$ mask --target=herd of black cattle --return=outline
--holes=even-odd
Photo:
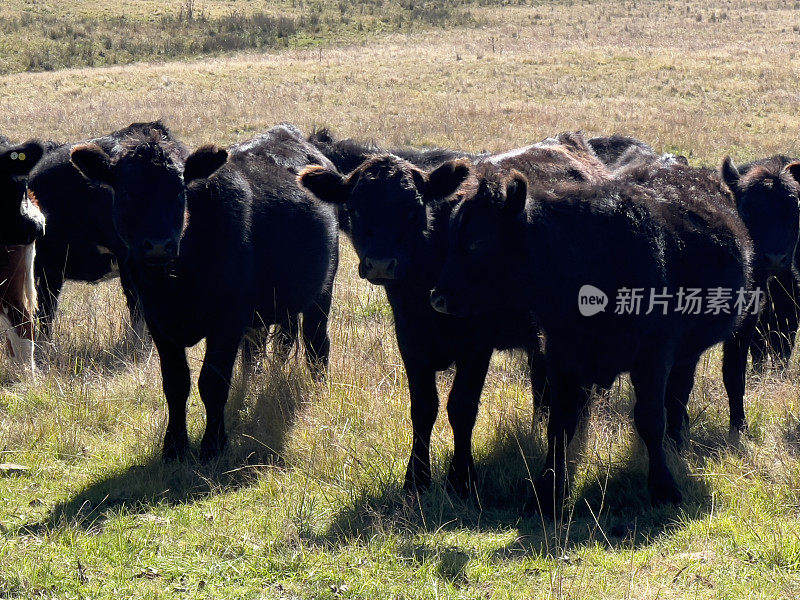
[[[607,388],[620,373],[629,372],[635,395],[634,422],[649,454],[649,491],[653,503],[679,503],[682,495],[667,465],[664,435],[679,448],[696,367],[702,352],[723,341],[723,379],[729,399],[732,432],[747,428],[743,404],[748,352],[759,369],[769,360],[785,369],[798,327],[796,255],[800,217],[800,163],[780,155],[737,167],[727,157],[718,170],[690,167],[682,156],[660,155],[640,140],[619,136],[586,139],[581,133],[566,133],[504,154],[473,154],[443,149],[385,149],[352,140],[335,140],[325,129],[306,136],[286,123],[227,149],[207,145],[191,153],[161,122],[137,123],[106,136],[71,144],[0,141],[0,243],[8,244],[2,296],[9,337],[32,338],[36,320],[39,340],[48,338],[64,280],[97,281],[118,273],[134,322],[145,322],[159,355],[169,415],[163,447],[164,459],[183,459],[189,451],[185,414],[191,379],[185,349],[205,338],[206,350],[198,384],[208,419],[200,450],[203,460],[217,456],[227,444],[223,415],[235,359],[241,345],[244,368],[250,368],[272,327],[274,353],[283,361],[299,339],[314,377],[325,376],[330,352],[328,321],[337,266],[339,230],[349,237],[358,256],[360,276],[386,289],[409,385],[414,440],[404,484],[423,489],[431,480],[429,444],[439,405],[435,373],[456,366],[446,410],[454,433],[454,452],[446,482],[459,493],[468,493],[474,479],[471,439],[485,376],[494,349],[522,349],[528,353],[535,408],[548,410],[548,452],[530,504],[549,514],[568,484],[566,450],[594,387]],[[35,320],[28,305],[14,300],[35,281],[39,305]],[[587,286],[596,293],[597,309],[586,313],[581,303]],[[688,297],[709,290],[708,306],[688,308]],[[643,305],[624,303],[638,292]]]

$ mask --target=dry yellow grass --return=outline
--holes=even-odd
[[[582,129],[594,133],[618,131],[636,135],[660,147],[682,151],[699,160],[715,163],[730,150],[744,157],[799,150],[796,82],[799,71],[796,46],[800,21],[789,3],[770,3],[730,2],[713,10],[701,9],[702,3],[657,2],[613,3],[564,4],[486,10],[479,15],[491,25],[478,29],[389,36],[378,43],[261,55],[241,55],[202,61],[13,75],[0,78],[0,130],[17,137],[34,135],[72,139],[110,130],[128,121],[162,117],[191,143],[235,141],[284,119],[305,128],[327,123],[339,134],[375,138],[386,143],[432,143],[474,149],[501,149],[528,142],[565,129]]]
[[[682,511],[649,511],[644,490],[645,467],[631,426],[629,389],[624,381],[596,409],[586,434],[586,450],[576,488],[576,519],[572,528],[517,520],[526,468],[521,456],[541,458],[524,368],[514,355],[496,356],[487,381],[474,442],[482,483],[482,512],[436,490],[414,505],[397,492],[409,448],[408,394],[384,293],[357,278],[354,254],[345,240],[332,318],[333,354],[330,381],[312,385],[300,363],[281,373],[269,368],[247,389],[234,392],[229,413],[234,434],[230,454],[218,467],[165,468],[155,459],[166,414],[155,355],[134,357],[120,350],[126,316],[117,284],[68,287],[49,369],[32,382],[6,373],[0,400],[0,456],[32,467],[31,477],[0,479],[0,597],[67,594],[100,597],[281,597],[792,598],[800,595],[800,432],[796,360],[786,378],[753,378],[746,398],[753,436],[736,449],[726,441],[727,407],[720,381],[718,352],[710,352],[699,371],[690,409],[693,420],[689,451],[674,461],[688,500]],[[474,150],[511,148],[568,129],[636,135],[661,149],[689,154],[694,163],[716,164],[726,152],[739,161],[778,152],[800,156],[797,105],[799,15],[792,2],[616,2],[604,1],[472,9],[485,27],[390,36],[361,45],[173,63],[0,76],[0,132],[15,138],[81,139],[139,120],[161,118],[191,145],[239,141],[282,120],[306,129],[327,124],[338,135],[374,139],[385,144],[434,144]],[[433,439],[435,477],[441,481],[452,444],[445,416],[439,416]],[[202,429],[202,406],[194,390],[190,402],[190,429],[196,436]],[[195,369],[201,356],[197,348],[191,354]],[[444,392],[451,375],[439,378]]]

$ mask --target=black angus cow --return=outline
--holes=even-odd
[[[499,315],[492,319],[454,317],[434,312],[428,299],[443,262],[449,204],[440,201],[454,192],[468,171],[462,163],[450,163],[428,175],[409,161],[387,154],[371,157],[346,177],[330,169],[311,167],[301,174],[300,183],[324,201],[345,207],[351,226],[349,234],[359,259],[359,276],[384,287],[394,315],[396,336],[409,384],[413,442],[405,478],[405,488],[425,488],[431,481],[429,443],[439,404],[435,376],[455,363],[456,373],[446,406],[454,437],[454,453],[447,477],[448,484],[461,494],[469,490],[474,471],[471,440],[483,384],[493,349],[524,348],[528,352],[535,406],[545,403],[542,398],[545,386],[543,360],[537,326],[526,310]],[[526,160],[531,171],[546,180],[593,180],[608,173],[579,134],[563,134],[557,139],[507,153],[484,157],[500,166],[511,160]]]
[[[750,291],[756,294],[753,298],[755,304],[730,337],[723,343],[723,377],[730,408],[730,428],[732,435],[746,427],[743,403],[746,379],[747,350],[754,335],[759,312],[764,306],[762,292],[784,256],[792,254],[797,241],[800,212],[797,196],[797,187],[790,170],[785,170],[777,163],[770,162],[742,177],[728,157],[718,173],[707,169],[697,169],[675,164],[667,166],[662,162],[645,159],[631,162],[627,167],[615,171],[615,178],[656,190],[678,203],[683,202],[684,193],[675,193],[675,189],[696,187],[700,188],[719,185],[722,179],[732,192],[731,207],[736,210],[744,224],[753,243],[752,276]],[[667,397],[667,434],[678,448],[682,445],[681,431],[687,418],[685,402],[687,397]]]
[[[59,295],[66,279],[93,283],[119,276],[131,313],[133,328],[139,335],[143,333],[142,319],[124,268],[119,267],[125,260],[126,250],[114,228],[111,212],[111,193],[107,187],[83,178],[70,163],[70,151],[78,144],[60,144],[51,149],[31,173],[28,182],[29,193],[36,199],[47,220],[47,232],[37,244],[35,271],[40,305],[39,318],[42,335],[49,336],[57,308]],[[81,142],[96,144],[112,157],[122,151],[124,141],[131,136],[157,132],[165,139],[173,141],[178,151],[177,157],[183,161],[188,153],[162,122],[157,121],[132,124],[108,135]]]
[[[794,174],[800,175],[800,163],[788,163],[778,158],[761,160],[756,166],[748,165],[746,173],[740,173],[729,157],[724,160],[718,173],[705,169],[694,169],[641,155],[636,159],[633,155],[628,163],[614,171],[615,178],[661,191],[682,186],[700,179],[709,181],[711,186],[722,178],[733,193],[736,209],[747,229],[753,243],[754,254],[752,264],[753,271],[752,290],[758,290],[758,300],[771,283],[773,277],[793,276],[792,263],[798,236],[800,209],[798,202],[798,185]],[[730,407],[730,431],[735,433],[746,428],[743,401],[745,388],[747,350],[756,336],[756,326],[767,303],[762,301],[758,317],[751,315],[743,321],[723,347],[723,376]],[[682,426],[686,419],[685,406],[670,405],[668,397],[668,435],[680,448]],[[679,195],[675,198],[680,202],[683,196]]]
[[[766,287],[767,294],[766,303],[759,316],[757,328],[750,345],[750,350],[754,368],[761,370],[767,358],[771,357],[775,366],[782,370],[786,369],[794,347],[797,333],[800,328],[800,279],[796,270],[800,262],[800,244],[791,252],[792,256],[787,258],[785,249],[774,252],[772,257],[764,257],[771,274]],[[753,178],[747,177],[752,169],[767,169],[767,173],[775,174],[798,160],[782,155],[778,155],[739,166],[739,181],[746,182]],[[766,187],[763,202],[764,210],[769,210],[768,196],[775,191]],[[763,185],[753,186],[752,182],[748,184],[750,196],[759,193]],[[733,186],[740,187],[741,183]]]
[[[112,218],[128,253],[128,268],[148,326],[160,357],[164,391],[170,412],[162,453],[166,459],[184,457],[187,451],[186,404],[192,381],[184,349],[206,338],[206,352],[197,385],[206,410],[207,424],[201,447],[201,458],[217,456],[226,444],[224,413],[235,356],[246,329],[254,324],[280,323],[302,312],[308,361],[325,366],[329,350],[327,319],[338,254],[336,221],[332,209],[310,198],[297,184],[293,169],[304,162],[312,150],[293,126],[277,126],[266,134],[226,150],[208,146],[195,151],[183,164],[181,147],[155,130],[130,138],[113,158],[94,143],[72,148],[71,160],[85,176],[110,186],[114,193]]]
[[[33,268],[35,249],[34,242],[43,235],[46,221],[35,202],[26,192],[25,180],[28,173],[45,152],[45,145],[34,140],[18,145],[12,145],[7,138],[0,136],[0,328],[0,337],[5,338],[7,349],[14,361],[33,371],[34,367],[34,329],[36,302]]]
[[[749,165],[745,173],[740,173],[728,156],[720,166],[720,175],[735,196],[737,209],[752,239],[755,253],[753,263],[753,287],[766,292],[771,290],[775,296],[782,292],[775,283],[774,278],[782,285],[781,278],[792,292],[796,283],[796,273],[793,265],[800,229],[800,162],[786,162],[779,156]],[[773,309],[770,315],[768,300],[763,306],[758,317],[746,320],[724,347],[723,376],[731,411],[731,432],[747,429],[743,403],[745,388],[748,351],[755,345],[758,349],[754,354],[754,364],[763,359],[762,344],[769,331],[756,332],[759,322],[768,322],[775,317],[777,330],[787,335],[785,346],[791,352],[788,338],[792,327],[796,327],[796,313],[792,310],[778,317]]]
[[[636,396],[634,422],[649,454],[648,486],[652,502],[681,502],[682,495],[667,465],[664,447],[665,397],[688,397],[700,353],[728,337],[738,322],[736,314],[686,314],[658,306],[648,314],[648,298],[637,311],[634,290],[652,290],[675,297],[681,289],[706,288],[748,289],[752,244],[723,184],[687,171],[682,184],[651,189],[625,181],[611,180],[596,184],[530,189],[525,176],[485,164],[476,166],[479,184],[463,187],[450,217],[446,261],[431,297],[432,306],[445,314],[488,318],[530,308],[545,334],[551,400],[547,458],[535,486],[537,502],[544,512],[553,513],[567,482],[566,446],[573,437],[586,399],[585,389],[595,384],[607,388],[621,372],[629,372]],[[590,295],[603,310],[587,311]],[[679,167],[664,172],[680,173]]]

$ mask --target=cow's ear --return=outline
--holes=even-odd
[[[298,181],[299,185],[307,190],[321,201],[332,204],[345,204],[348,198],[347,189],[347,185],[344,177],[337,172],[318,165],[310,165],[301,171],[298,176]]]
[[[72,148],[70,154],[70,159],[73,165],[88,179],[111,185],[114,181],[114,177],[111,164],[111,159],[101,147],[93,143],[76,145]]]
[[[23,144],[10,147],[0,153],[0,163],[5,171],[15,175],[27,175],[44,154],[44,146],[39,142],[35,140],[31,140]]]
[[[799,184],[800,182],[800,161],[797,161],[790,163],[783,169],[790,174]]]
[[[432,200],[445,198],[455,193],[464,181],[469,177],[470,171],[470,162],[465,159],[459,159],[444,163],[429,174],[427,180],[422,189],[425,202]]]
[[[737,168],[733,162],[730,156],[725,156],[719,169],[720,176],[724,182],[733,193],[735,193],[737,188],[740,177],[740,174]]]
[[[184,168],[183,178],[186,184],[194,180],[205,179],[212,175],[227,162],[228,156],[227,150],[211,145],[201,147],[187,157]]]
[[[523,212],[526,205],[528,184],[526,179],[523,174],[517,171],[512,171],[511,177],[506,186],[506,199],[503,210],[505,214],[511,217],[515,217]]]

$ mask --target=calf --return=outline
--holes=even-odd
[[[794,347],[796,335],[800,325],[798,314],[800,303],[800,279],[795,271],[800,260],[800,244],[793,251],[787,247],[777,253],[786,255],[787,249],[793,258],[774,256],[770,259],[764,258],[772,264],[765,264],[771,273],[766,286],[767,296],[765,305],[759,316],[758,324],[750,345],[750,349],[754,368],[759,369],[763,368],[766,358],[771,356],[775,365],[782,369],[786,369]],[[739,188],[739,181],[747,183],[750,178],[744,178],[754,169],[758,169],[761,176],[766,175],[774,179],[778,172],[796,161],[786,156],[778,155],[746,164],[738,168],[739,176],[734,176],[731,182],[735,190]],[[750,196],[763,195],[761,203],[765,212],[770,210],[769,196],[777,192],[767,187],[762,193],[763,185],[753,186],[752,182],[748,184]],[[785,187],[778,177],[779,189]]]
[[[681,493],[667,465],[663,442],[665,427],[665,396],[688,397],[696,364],[702,351],[727,338],[737,323],[736,314],[685,314],[678,311],[635,311],[635,303],[626,301],[626,290],[653,290],[675,298],[681,289],[698,288],[748,289],[753,245],[722,184],[677,167],[661,170],[677,178],[671,185],[649,188],[618,179],[587,185],[537,187],[530,190],[526,178],[485,163],[476,167],[479,184],[463,187],[449,220],[446,259],[430,301],[439,312],[455,316],[499,315],[531,309],[545,334],[551,401],[547,459],[534,487],[542,510],[551,513],[566,484],[566,446],[575,433],[587,388],[595,384],[607,388],[618,374],[628,371],[637,397],[633,418],[649,454],[648,488],[653,502],[681,502]],[[605,310],[580,313],[580,290],[589,285],[617,299],[613,310],[608,296]]]
[[[427,174],[408,161],[389,154],[373,156],[345,177],[330,169],[311,167],[302,172],[299,182],[322,200],[345,207],[351,225],[349,234],[360,260],[359,275],[372,283],[383,286],[394,315],[397,340],[409,384],[413,442],[405,478],[405,488],[425,488],[431,480],[429,443],[439,404],[434,375],[455,363],[456,373],[446,406],[454,437],[454,453],[447,477],[448,484],[460,493],[469,490],[474,470],[471,443],[481,392],[493,349],[525,348],[529,356],[535,405],[544,404],[545,372],[537,327],[528,310],[493,315],[490,319],[479,317],[462,318],[436,313],[429,304],[429,294],[442,266],[450,204],[440,201],[453,193],[467,174],[466,164],[454,161]],[[507,153],[482,157],[494,165],[516,164],[551,182],[568,178],[591,181],[607,172],[578,134],[563,134],[557,139]]]
[[[721,165],[720,175],[706,169],[693,169],[671,165],[666,169],[664,161],[636,160],[614,172],[616,178],[654,189],[669,189],[679,185],[690,176],[716,182],[722,178],[734,194],[737,210],[747,229],[754,247],[752,288],[760,298],[772,278],[786,271],[791,275],[792,258],[797,241],[800,216],[797,193],[798,186],[792,173],[800,173],[800,164],[786,164],[778,160],[767,159],[741,175],[729,157]],[[723,347],[723,377],[730,404],[730,425],[732,434],[747,427],[743,409],[743,397],[745,386],[747,349],[753,339],[758,316],[752,315],[744,320]],[[667,398],[668,436],[680,447],[682,426],[686,419],[685,406],[671,404],[675,398]]]
[[[34,243],[44,232],[44,218],[36,204],[35,198],[25,192],[25,179],[29,171],[43,155],[45,148],[40,142],[32,141],[19,145],[11,145],[6,141],[0,143],[0,318],[10,354],[15,361],[33,370],[34,366],[34,313],[36,309],[36,297],[33,274]]]
[[[201,458],[217,456],[226,444],[224,413],[234,361],[245,330],[255,323],[280,323],[301,314],[308,360],[322,368],[328,363],[329,345],[327,322],[338,255],[336,218],[331,209],[309,198],[297,185],[293,169],[305,162],[312,149],[292,126],[279,126],[249,142],[228,148],[202,147],[187,158],[184,166],[180,146],[154,129],[130,138],[113,158],[95,143],[73,147],[70,160],[84,175],[113,189],[112,220],[127,251],[127,266],[159,356],[169,415],[163,450],[164,458],[181,458],[187,453],[186,403],[192,381],[184,349],[206,339],[206,351],[197,386],[206,409],[207,423],[201,446]]]
[[[134,329],[143,334],[144,327],[124,264],[127,250],[115,231],[111,213],[111,194],[108,188],[81,176],[70,163],[70,152],[78,144],[60,144],[51,149],[31,173],[28,182],[28,190],[37,200],[47,220],[47,234],[38,242],[35,269],[40,306],[39,319],[42,335],[49,336],[57,308],[59,295],[66,279],[94,283],[119,276],[130,311]],[[83,142],[96,144],[112,157],[122,152],[125,140],[131,136],[156,132],[175,146],[177,159],[183,161],[188,153],[163,123],[158,121],[132,124],[110,134]]]
[[[749,165],[745,173],[741,174],[728,156],[720,167],[720,175],[735,196],[737,209],[752,238],[755,254],[753,265],[753,286],[763,291],[770,290],[780,296],[792,294],[796,285],[796,273],[793,265],[800,227],[800,162],[787,162],[780,156]],[[724,346],[723,375],[731,410],[731,432],[747,429],[743,405],[748,352],[755,344],[754,363],[763,358],[760,343],[753,344],[754,339],[759,338],[763,342],[764,333],[756,335],[758,321],[768,321],[772,318],[768,315],[746,320],[743,325]],[[796,333],[796,313],[792,310],[777,318],[777,329],[788,336],[784,344],[791,352],[788,338],[793,327]],[[779,285],[786,285],[787,290],[780,289]]]

